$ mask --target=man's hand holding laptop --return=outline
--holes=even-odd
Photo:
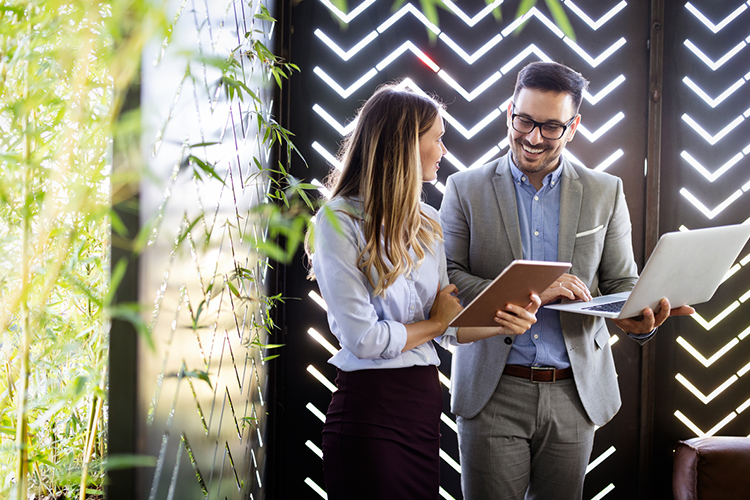
[[[613,319],[614,323],[625,332],[636,335],[646,334],[651,332],[662,324],[668,317],[689,315],[695,312],[694,308],[687,306],[671,309],[668,299],[662,297],[659,308],[656,313],[650,308],[645,308],[640,316],[624,319]],[[562,299],[567,299],[572,301],[579,300],[586,302],[591,300],[592,296],[586,285],[577,277],[571,274],[565,273],[546,289],[540,296],[543,305]]]
[[[669,316],[681,316],[690,315],[695,312],[694,308],[690,306],[684,306],[673,309],[672,310],[668,299],[662,298],[660,302],[660,309],[655,313],[651,308],[644,308],[643,315],[625,319],[613,319],[612,321],[624,332],[637,335],[649,333],[662,324]]]

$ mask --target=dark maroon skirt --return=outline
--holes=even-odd
[[[439,482],[440,418],[443,402],[436,366],[416,366],[397,369],[380,369],[346,372],[339,370],[336,381],[338,389],[333,394],[323,429],[323,463],[326,488],[329,500],[403,499],[408,500],[427,499],[434,500],[439,498]]]

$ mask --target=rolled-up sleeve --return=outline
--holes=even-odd
[[[360,359],[389,359],[398,356],[406,344],[407,335],[405,326],[397,321],[380,319],[373,303],[372,288],[369,284],[366,277],[357,265],[361,249],[359,233],[354,221],[349,215],[335,211],[324,212],[320,211],[314,231],[314,243],[313,268],[322,294],[328,308],[328,319],[331,330],[344,348]],[[338,222],[338,229],[327,219],[331,216],[335,216]]]

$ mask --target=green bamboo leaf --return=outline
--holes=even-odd
[[[104,470],[117,470],[128,469],[138,467],[152,467],[156,466],[157,458],[149,455],[127,454],[109,454],[103,464]]]
[[[558,0],[544,0],[550,11],[556,24],[567,37],[575,41],[575,34],[571,24],[560,1]]]

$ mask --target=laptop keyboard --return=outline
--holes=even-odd
[[[624,299],[623,301],[613,302],[584,308],[582,309],[589,310],[605,312],[611,312],[616,313],[621,311],[626,301]]]

